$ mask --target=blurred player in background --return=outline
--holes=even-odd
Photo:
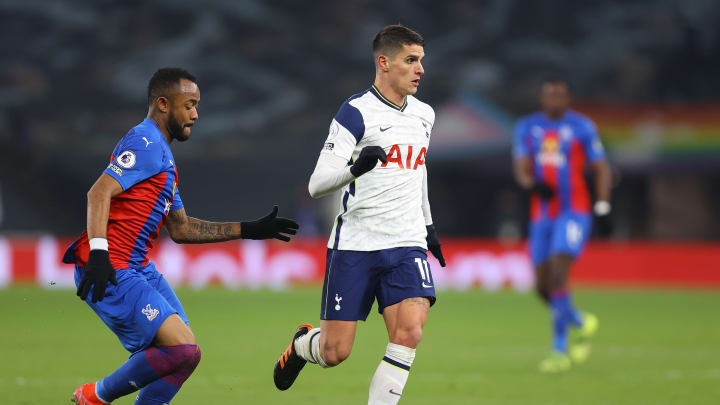
[[[256,221],[218,223],[187,217],[178,189],[178,172],[170,147],[173,140],[186,141],[190,136],[192,126],[198,118],[199,90],[194,76],[180,68],[163,68],[154,74],[148,85],[149,112],[145,120],[130,130],[119,142],[113,151],[110,163],[88,193],[87,229],[68,249],[62,261],[76,265],[75,276],[78,296],[85,301],[117,336],[131,356],[121,367],[100,381],[82,385],[73,393],[72,402],[86,405],[105,404],[140,389],[135,404],[168,404],[199,363],[201,354],[183,307],[168,283],[147,257],[165,221],[169,234],[176,243],[198,243],[219,242],[242,238],[249,239],[275,238],[288,242],[298,227],[294,221],[277,217],[277,206],[269,215]]]
[[[529,246],[537,280],[537,290],[542,300],[552,309],[553,353],[539,364],[542,372],[557,372],[569,369],[573,361],[577,363],[585,361],[590,351],[589,340],[598,327],[597,317],[588,313],[582,313],[574,307],[569,290],[568,277],[571,266],[583,249],[591,233],[591,201],[584,175],[588,163],[594,177],[596,200],[593,210],[596,216],[596,226],[601,234],[608,234],[610,227],[609,223],[611,182],[609,166],[594,124],[589,118],[569,109],[570,96],[567,84],[561,80],[547,80],[542,84],[540,100],[542,111],[522,118],[516,125],[514,137],[514,175],[521,187],[530,192],[530,217]],[[578,336],[569,347],[568,326],[578,328]]]
[[[419,34],[401,25],[391,25],[380,30],[372,41],[376,72],[374,84],[368,89],[349,98],[340,108],[331,123],[329,133],[309,183],[310,194],[314,199],[343,188],[342,207],[329,238],[321,306],[321,328],[314,328],[306,323],[298,327],[289,346],[275,364],[274,381],[278,389],[284,390],[290,387],[307,361],[325,368],[338,365],[349,356],[353,345],[358,321],[366,319],[376,298],[386,324],[390,341],[370,384],[368,404],[396,404],[402,395],[429,310],[436,300],[433,280],[427,260],[428,248],[444,267],[440,244],[432,220],[428,198],[425,160],[435,116],[432,108],[414,97],[423,74],[424,40]]]

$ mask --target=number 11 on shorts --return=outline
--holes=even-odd
[[[422,283],[423,288],[432,288],[430,277],[430,269],[427,261],[420,258],[415,258],[415,261],[418,266]]]

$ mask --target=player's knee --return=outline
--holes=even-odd
[[[416,348],[419,344],[422,338],[423,333],[421,327],[419,325],[402,328],[398,328],[390,342],[392,343],[412,348]]]
[[[160,327],[156,334],[154,341],[154,345],[163,346],[192,345],[197,345],[195,337],[189,326],[183,322],[181,318],[176,314],[167,318]]]
[[[187,344],[189,354],[185,362],[184,368],[191,371],[195,369],[198,365],[201,359],[202,355],[201,349],[195,344]]]
[[[346,347],[341,345],[333,346],[326,345],[323,349],[321,355],[324,361],[329,367],[333,367],[338,365],[348,358],[350,356],[352,348],[350,347]]]
[[[174,365],[172,372],[174,376],[174,380],[178,385],[182,385],[187,380],[197,367],[201,359],[201,350],[196,344],[187,344],[183,345],[173,346],[170,352],[172,359],[168,362]]]

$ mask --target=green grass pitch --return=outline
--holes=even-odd
[[[574,296],[579,306],[595,312],[601,320],[590,361],[561,375],[540,375],[536,365],[549,351],[549,324],[547,311],[530,293],[441,292],[436,306],[431,311],[403,399],[402,404],[720,404],[720,293],[703,291],[615,290],[579,289]],[[291,389],[281,393],[274,388],[271,377],[274,361],[286,346],[295,327],[303,321],[318,323],[320,287],[295,289],[285,292],[212,289],[198,291],[178,289],[203,353],[202,362],[172,403],[177,404],[366,404],[369,381],[384,352],[386,337],[382,318],[374,311],[366,323],[361,323],[352,356],[337,368],[325,370],[309,364]],[[0,404],[68,404],[72,390],[81,383],[97,380],[121,364],[128,356],[114,336],[71,290],[45,290],[29,287],[15,287],[0,291]],[[117,400],[114,404],[132,404],[133,396]]]

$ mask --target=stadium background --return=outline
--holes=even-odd
[[[434,106],[437,116],[429,156],[431,205],[449,265],[443,270],[431,259],[437,284],[446,291],[428,326],[426,364],[419,363],[408,387],[406,403],[432,403],[446,399],[459,403],[637,403],[717,403],[720,378],[717,315],[720,280],[720,102],[718,4],[712,0],[619,2],[525,1],[264,2],[260,1],[4,1],[0,5],[0,206],[0,355],[0,401],[14,404],[55,403],[82,380],[106,374],[124,355],[112,336],[72,294],[72,269],[58,262],[66,243],[85,226],[85,193],[104,167],[115,142],[146,115],[145,87],[152,72],[163,66],[184,66],[198,77],[202,95],[200,118],[189,142],[172,145],[179,167],[182,196],[190,215],[217,221],[260,217],[274,204],[302,224],[298,239],[290,244],[256,242],[184,247],[163,239],[154,255],[166,276],[178,286],[204,347],[205,361],[174,404],[205,400],[231,404],[238,395],[257,403],[282,403],[283,399],[253,367],[271,362],[286,342],[286,330],[302,319],[316,322],[324,241],[336,213],[337,199],[310,200],[305,189],[332,116],[346,97],[370,86],[373,78],[370,39],[381,26],[401,21],[426,37],[425,73],[418,97]],[[528,292],[533,280],[523,244],[528,211],[526,198],[511,179],[510,134],[515,118],[535,110],[539,83],[547,76],[567,78],[574,96],[573,107],[595,119],[614,170],[613,213],[616,229],[609,240],[594,240],[574,270],[573,282],[582,288],[576,296],[601,316],[602,330],[592,364],[558,380],[540,378],[534,364],[545,354],[548,331],[545,312]],[[376,316],[362,338],[345,372],[311,372],[293,399],[309,403],[362,402],[383,336]],[[245,327],[260,329],[268,342],[243,341]],[[78,358],[97,358],[89,368],[76,363]],[[63,354],[50,349],[58,342],[68,347]],[[517,383],[529,388],[515,393]]]

